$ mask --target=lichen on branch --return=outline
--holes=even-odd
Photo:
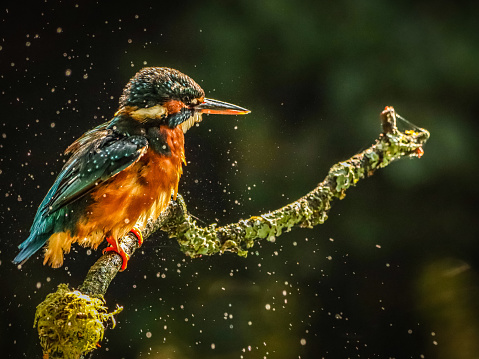
[[[70,290],[66,284],[60,284],[56,292],[50,293],[42,303],[37,306],[34,323],[37,327],[41,345],[44,353],[44,358],[54,358],[77,359],[83,354],[90,352],[95,349],[103,337],[106,323],[111,321],[115,325],[114,316],[123,309],[119,306],[114,312],[108,313],[103,297],[92,297],[85,295],[78,291]]]
[[[162,228],[172,237],[176,237],[183,252],[191,257],[197,257],[201,255],[211,255],[228,251],[237,253],[242,256],[246,256],[249,248],[253,247],[255,240],[265,239],[271,241],[296,226],[310,228],[325,221],[334,199],[343,199],[351,186],[355,186],[358,181],[373,174],[377,169],[385,167],[394,161],[406,157],[421,157],[424,152],[422,147],[429,137],[429,131],[417,128],[403,132],[398,131],[396,123],[396,113],[392,107],[387,107],[381,114],[383,132],[371,147],[345,161],[335,164],[330,170],[327,176],[315,189],[296,201],[277,210],[221,227],[215,224],[205,227],[197,226],[195,219],[185,212],[181,221],[176,221],[171,224],[167,222]]]

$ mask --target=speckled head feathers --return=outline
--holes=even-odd
[[[188,76],[174,69],[163,67],[147,67],[139,71],[128,83],[125,87],[119,101],[120,107],[133,106],[140,108],[148,108],[165,102],[172,99],[181,101],[186,104],[188,104],[195,99],[203,98],[205,94],[203,89],[192,79]]]

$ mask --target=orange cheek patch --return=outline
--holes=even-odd
[[[174,114],[179,112],[183,109],[182,108],[186,107],[184,103],[182,101],[174,100],[168,100],[164,105],[166,108],[168,112],[168,114]]]

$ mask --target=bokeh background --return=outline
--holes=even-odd
[[[60,270],[42,266],[42,258],[34,255],[20,271],[11,262],[18,244],[25,239],[36,209],[63,164],[62,151],[86,130],[112,117],[124,84],[143,66],[170,66],[192,76],[211,97],[248,107],[253,113],[240,117],[210,116],[187,133],[187,165],[180,189],[191,212],[204,222],[224,224],[285,205],[303,195],[323,179],[331,165],[369,146],[380,133],[378,114],[387,105],[393,105],[403,117],[432,133],[421,160],[402,160],[350,189],[345,200],[334,204],[328,222],[313,229],[297,229],[278,238],[275,243],[256,245],[246,259],[229,254],[192,260],[180,253],[176,242],[159,233],[148,240],[130,262],[128,270],[116,277],[106,297],[108,306],[123,305],[116,329],[109,331],[93,358],[475,358],[479,357],[479,307],[478,180],[479,41],[479,2],[395,1],[160,1],[156,2],[48,1],[3,2],[0,18],[0,178],[1,268],[0,354],[9,358],[40,358],[41,352],[33,322],[36,305],[62,281],[77,287],[100,253],[76,247]]]

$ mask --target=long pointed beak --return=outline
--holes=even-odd
[[[211,114],[236,115],[241,115],[250,113],[251,111],[236,105],[216,100],[205,98],[202,103],[194,107],[195,111],[202,113]]]

